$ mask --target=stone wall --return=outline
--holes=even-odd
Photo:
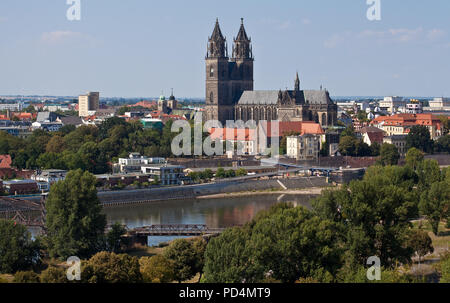
[[[151,201],[159,201],[175,199],[183,199],[194,198],[198,196],[203,196],[217,194],[250,191],[258,191],[274,189],[283,190],[283,188],[275,178],[268,180],[251,180],[236,182],[227,182],[211,184],[206,184],[185,186],[169,187],[135,190],[107,192],[99,192],[98,196],[100,200],[105,206],[109,206],[123,204],[128,204],[143,203]],[[289,189],[301,189],[313,187],[324,187],[329,185],[324,177],[313,177],[309,178],[301,178],[281,179],[280,181]]]

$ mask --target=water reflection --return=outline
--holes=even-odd
[[[119,222],[126,225],[131,228],[155,224],[205,224],[209,227],[214,228],[228,227],[244,224],[252,219],[259,211],[264,210],[277,203],[282,202],[291,202],[295,205],[300,205],[310,208],[309,202],[315,195],[307,195],[267,194],[265,195],[259,195],[240,197],[232,197],[208,199],[197,199],[175,200],[151,203],[139,205],[118,206],[105,208],[104,211],[107,217],[108,223]]]

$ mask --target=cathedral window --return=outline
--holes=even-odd
[[[214,77],[214,67],[211,66],[210,71],[210,77]]]
[[[210,103],[213,103],[214,101],[214,96],[213,92],[210,92]]]

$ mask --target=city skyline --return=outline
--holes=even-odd
[[[65,14],[69,7],[63,0],[56,4],[47,0],[36,3],[6,0],[0,4],[0,32],[3,42],[0,48],[0,62],[3,72],[0,76],[0,95],[39,95],[76,96],[87,91],[100,91],[103,97],[125,97],[156,96],[163,90],[167,96],[172,87],[178,97],[204,98],[204,60],[208,37],[218,17],[231,54],[231,41],[239,31],[240,18],[244,18],[247,31],[252,40],[255,59],[255,89],[291,89],[298,70],[303,89],[317,89],[322,85],[334,96],[385,96],[389,95],[430,97],[450,95],[445,72],[450,63],[450,58],[444,54],[450,49],[449,24],[444,13],[450,8],[448,1],[435,0],[432,6],[422,1],[410,1],[407,6],[399,0],[382,1],[382,21],[370,21],[366,19],[367,3],[361,0],[345,6],[329,1],[285,1],[283,6],[271,1],[249,1],[238,6],[228,3],[199,1],[194,5],[178,1],[151,4],[141,1],[126,4],[103,1],[91,2],[81,0],[81,21],[68,21]]]

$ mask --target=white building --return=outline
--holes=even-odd
[[[51,185],[59,181],[60,181],[64,180],[67,174],[67,170],[50,169],[52,170],[47,170],[39,171],[32,175],[30,179],[37,181],[46,182],[50,185]]]
[[[393,96],[388,96],[390,97],[385,97],[383,101],[379,101],[379,107],[381,112],[392,113],[393,113],[397,112],[398,108],[406,105],[406,101],[401,97]]]
[[[119,158],[118,165],[117,163],[115,171],[126,172],[136,172],[141,171],[141,167],[145,165],[159,164],[163,164],[167,162],[165,158],[154,157],[150,158],[149,157],[141,156],[140,153],[130,153],[129,157],[127,158]]]
[[[4,104],[0,103],[0,109],[1,111],[6,110],[17,112],[19,112],[23,110],[23,103],[21,102],[16,103]]]
[[[435,98],[431,101],[429,101],[429,105],[430,109],[435,110],[437,109],[441,110],[445,108],[446,107],[450,107],[450,98],[446,98],[440,97],[439,98]]]
[[[185,176],[183,170],[184,172],[185,167],[181,166],[173,165],[145,165],[141,167],[141,172],[149,176],[151,179],[159,181],[161,185],[181,185],[183,180]]]
[[[293,136],[287,137],[287,155],[289,158],[293,158],[297,160],[314,160],[318,159],[319,155],[320,148],[321,142],[321,136],[312,134],[305,134],[301,136]]]

